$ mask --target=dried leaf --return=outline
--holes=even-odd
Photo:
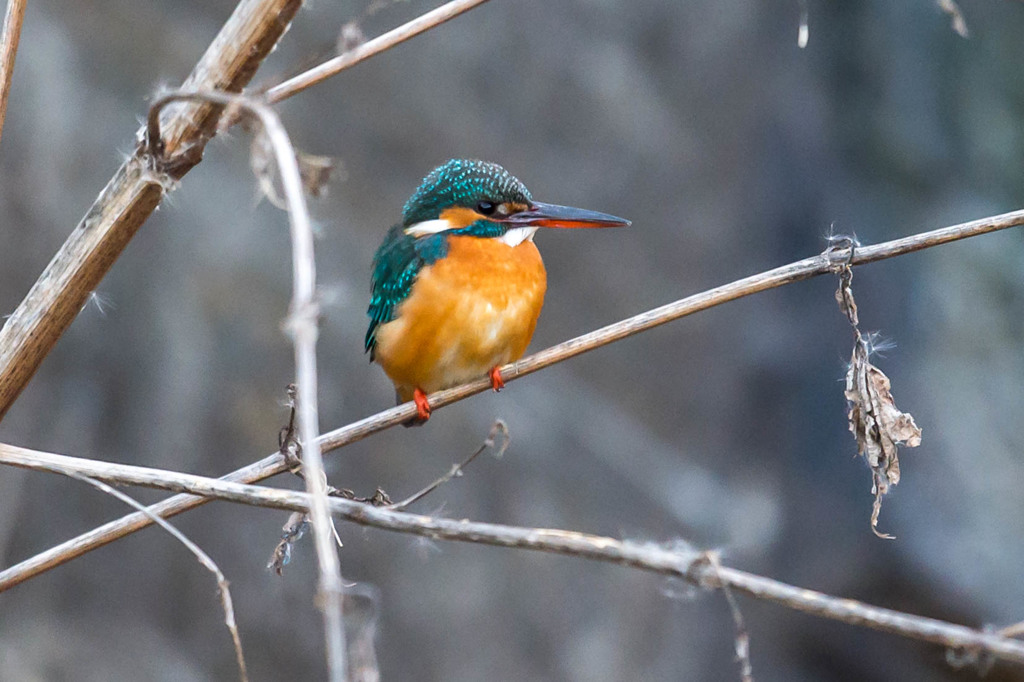
[[[900,481],[900,470],[898,458],[898,446],[917,447],[921,441],[921,431],[910,414],[902,412],[897,408],[891,393],[891,381],[882,371],[870,363],[867,343],[858,335],[846,380],[845,394],[850,406],[848,417],[850,430],[857,440],[859,453],[864,457],[873,473],[873,484],[872,491],[875,497],[871,519],[872,531],[880,537],[889,538],[893,537],[880,532],[877,527],[882,497]]]
[[[254,174],[257,178],[261,192],[275,206],[283,210],[287,210],[287,205],[280,182],[278,169],[272,146],[262,129],[254,134],[251,147],[250,162]],[[312,155],[295,149],[296,160],[298,164],[304,192],[310,196],[318,198],[326,194],[328,184],[335,169],[335,161],[331,157]]]
[[[852,325],[855,327],[859,324],[858,312],[858,308],[849,285],[849,281],[844,279],[835,293],[835,298],[839,305],[841,310],[847,317]]]
[[[366,37],[358,21],[351,21],[342,25],[336,44],[336,49],[338,54],[343,54],[356,48],[366,42]]]
[[[301,512],[293,512],[282,529],[281,540],[275,548],[266,567],[280,576],[283,575],[284,568],[291,560],[293,546],[305,533],[309,526],[308,516]]]

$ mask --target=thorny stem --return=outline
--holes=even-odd
[[[506,382],[674,320],[756,293],[831,272],[835,262],[847,254],[833,251],[741,279],[676,301],[545,349],[501,370]],[[38,554],[0,572],[0,592],[95,549],[148,526],[150,522],[143,514],[132,514],[98,527]],[[958,240],[1024,225],[1024,209],[921,233],[875,245],[858,247],[850,265],[859,265],[899,256]],[[319,443],[324,452],[340,448],[402,423],[416,414],[416,406],[410,402],[389,409],[321,435]],[[284,457],[276,452],[266,458],[225,475],[221,480],[251,483],[261,481],[289,469]],[[488,378],[483,379],[430,395],[430,403],[436,409],[489,389],[491,385]],[[204,504],[207,499],[189,495],[177,495],[150,506],[151,511],[165,517],[172,516]]]
[[[975,629],[930,618],[891,610],[794,586],[709,561],[707,553],[650,543],[641,543],[558,529],[532,528],[441,518],[391,510],[332,496],[328,501],[333,514],[361,525],[431,538],[547,552],[617,564],[679,578],[700,587],[719,589],[727,586],[738,592],[810,614],[955,648],[968,653],[983,653],[1024,665],[1024,642],[987,631]],[[74,470],[84,475],[109,482],[181,491],[251,505],[302,512],[310,510],[312,498],[306,493],[237,483],[177,472],[82,459],[0,444],[0,463],[46,471]]]
[[[292,241],[293,296],[285,329],[293,340],[296,370],[298,429],[303,448],[302,457],[307,473],[304,479],[312,501],[310,513],[320,575],[319,600],[324,616],[327,656],[331,679],[337,682],[347,679],[342,611],[343,587],[338,556],[332,540],[330,514],[327,503],[327,486],[319,442],[316,354],[318,307],[316,296],[313,232],[302,190],[302,182],[294,150],[283,125],[270,107],[245,96],[216,92],[179,92],[165,95],[154,102],[150,109],[147,129],[148,141],[155,159],[160,148],[160,111],[165,106],[176,101],[202,101],[242,108],[256,116],[274,150],[286,198]]]

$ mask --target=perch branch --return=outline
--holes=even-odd
[[[583,353],[691,314],[758,292],[827,273],[839,263],[845,263],[849,254],[841,249],[832,249],[822,254],[752,276],[678,300],[548,348],[501,369],[506,382]],[[142,514],[132,514],[98,527],[38,554],[0,573],[0,591],[149,525],[149,520]],[[1024,209],[1013,212],[946,227],[871,246],[858,247],[850,265],[860,265],[995,231],[1024,225]],[[339,448],[401,423],[416,415],[416,406],[410,402],[386,410],[322,435],[319,443],[324,452]],[[257,482],[288,470],[285,459],[279,452],[224,476],[222,480],[250,483]],[[482,379],[428,396],[431,406],[436,409],[491,388],[489,380]],[[150,510],[164,517],[173,516],[205,503],[205,498],[179,494],[151,506]]]
[[[200,161],[204,146],[215,133],[221,107],[207,103],[182,105],[167,113],[162,125],[165,156],[175,161],[155,168],[145,146],[141,144],[115,174],[0,331],[0,420],[26,385],[54,344],[76,317],[88,297],[134,235],[178,179]],[[189,90],[240,91],[249,81],[262,61],[276,44],[300,6],[302,0],[242,0],[182,86]]]
[[[1024,665],[1024,642],[985,631],[930,618],[879,607],[802,588],[709,561],[707,553],[652,543],[639,543],[567,530],[520,527],[442,518],[395,511],[333,496],[329,501],[333,514],[361,525],[438,539],[533,550],[606,562],[676,577],[703,588],[727,588],[813,615],[933,643],[963,651],[981,653]],[[0,463],[58,473],[67,468],[87,476],[114,484],[138,485],[176,491],[269,508],[308,513],[311,499],[307,493],[257,486],[175,472],[71,457],[0,444]]]
[[[0,138],[3,131],[16,57],[27,0],[8,0],[0,40]]]
[[[304,479],[312,501],[311,518],[319,569],[319,603],[323,609],[328,667],[332,680],[341,681],[347,678],[342,610],[343,585],[338,556],[332,540],[330,514],[327,503],[327,485],[319,443],[316,354],[317,328],[319,312],[316,296],[314,237],[303,192],[302,181],[294,149],[283,125],[269,106],[240,95],[212,92],[180,92],[166,95],[153,103],[148,116],[147,137],[154,158],[161,148],[160,111],[169,104],[180,101],[202,101],[244,109],[261,121],[263,133],[273,148],[286,198],[292,240],[293,295],[285,328],[293,340],[296,371],[298,427],[302,450],[302,465],[308,472]]]
[[[453,0],[404,24],[316,66],[269,89],[266,94],[266,98],[269,103],[277,103],[321,82],[353,66],[439,25],[444,23],[477,6],[482,4],[488,0]]]

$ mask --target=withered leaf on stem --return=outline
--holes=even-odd
[[[865,458],[873,473],[873,484],[872,491],[875,497],[871,519],[871,530],[880,537],[890,538],[894,537],[880,532],[877,526],[882,497],[900,481],[900,470],[898,456],[898,446],[917,447],[921,441],[921,431],[910,414],[901,411],[896,407],[891,391],[891,383],[888,377],[870,362],[868,343],[858,334],[846,380],[845,396],[849,403],[849,428],[857,440],[859,453]]]
[[[286,211],[286,202],[281,188],[277,165],[270,143],[263,131],[259,130],[254,134],[251,146],[250,163],[254,174],[257,178],[261,193],[276,207]],[[304,192],[309,196],[318,198],[325,194],[335,168],[335,161],[332,157],[314,155],[295,150]]]

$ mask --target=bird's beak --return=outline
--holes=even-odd
[[[533,201],[529,209],[510,215],[504,222],[514,227],[588,228],[613,227],[629,226],[632,222],[615,216],[594,211]]]

